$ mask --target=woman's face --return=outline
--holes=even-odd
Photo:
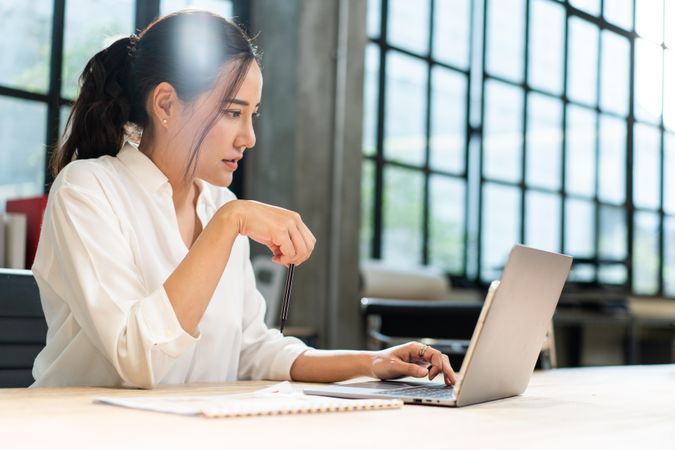
[[[232,183],[233,174],[237,168],[237,163],[243,156],[245,150],[254,146],[256,141],[252,120],[257,116],[262,92],[262,75],[257,63],[252,62],[239,90],[229,104],[219,104],[230,79],[227,68],[224,75],[213,90],[199,96],[195,102],[182,108],[180,112],[180,121],[183,125],[177,131],[175,137],[179,142],[178,147],[183,156],[175,159],[184,161],[183,174],[191,153],[205,126],[213,116],[214,111],[222,111],[214,125],[209,131],[201,145],[193,177],[201,179],[213,185],[227,187]]]

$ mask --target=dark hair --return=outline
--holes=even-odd
[[[69,117],[63,143],[54,153],[51,160],[52,171],[55,177],[71,160],[95,158],[105,155],[116,155],[120,150],[128,125],[135,125],[146,131],[151,122],[145,107],[147,97],[160,82],[167,82],[173,86],[182,101],[189,102],[205,91],[212,89],[226,64],[233,61],[238,62],[222,98],[223,102],[235,96],[252,62],[259,62],[259,56],[249,37],[234,23],[220,16],[204,11],[184,10],[156,19],[137,36],[131,36],[118,40],[91,58],[80,75],[80,92]],[[194,143],[186,169],[186,174],[195,166],[202,142],[221,114],[218,107]]]

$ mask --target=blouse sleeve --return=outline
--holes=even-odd
[[[239,239],[246,239],[245,247],[244,276],[244,293],[243,336],[238,377],[240,379],[291,380],[290,370],[295,359],[310,348],[297,338],[291,337],[285,337],[276,329],[268,329],[264,321],[266,307],[265,300],[257,289],[254,274],[249,256],[250,250],[248,239],[242,237]]]
[[[35,273],[62,299],[67,303],[75,319],[88,338],[116,369],[119,375],[126,384],[139,387],[151,387],[157,384],[176,358],[196,342],[200,336],[193,337],[181,328],[163,285],[148,290],[138,273],[131,248],[120,224],[120,220],[111,209],[103,194],[60,180],[58,188],[52,190],[42,232],[53,248],[51,264],[34,268]]]

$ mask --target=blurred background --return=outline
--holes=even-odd
[[[77,77],[90,57],[117,37],[139,31],[157,16],[187,7],[208,9],[231,18],[249,31],[263,51],[264,91],[255,149],[249,151],[231,189],[240,196],[298,210],[320,241],[311,260],[297,269],[289,320],[299,334],[319,347],[375,347],[408,338],[469,339],[444,335],[454,305],[480,302],[490,281],[498,278],[514,243],[573,255],[575,262],[553,322],[558,366],[672,362],[675,331],[675,114],[675,0],[0,0],[0,118],[0,214],[7,200],[42,195],[51,179],[46,168],[50,147],[57,143],[78,90]],[[380,288],[401,282],[401,297],[424,306],[432,300],[449,319],[428,328],[427,335],[402,325],[387,329],[387,310],[375,310],[360,298],[395,298]],[[425,288],[441,279],[444,294],[426,294]],[[259,272],[262,291],[278,274]],[[388,283],[373,281],[373,270],[389,274]],[[254,245],[253,254],[267,256],[266,251]],[[267,301],[274,302],[277,294],[271,288]]]

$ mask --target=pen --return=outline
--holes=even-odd
[[[286,281],[282,303],[281,311],[280,324],[280,332],[284,333],[283,332],[284,327],[288,317],[288,312],[292,287],[293,276],[294,272],[295,264],[290,264],[288,268],[287,276]]]

